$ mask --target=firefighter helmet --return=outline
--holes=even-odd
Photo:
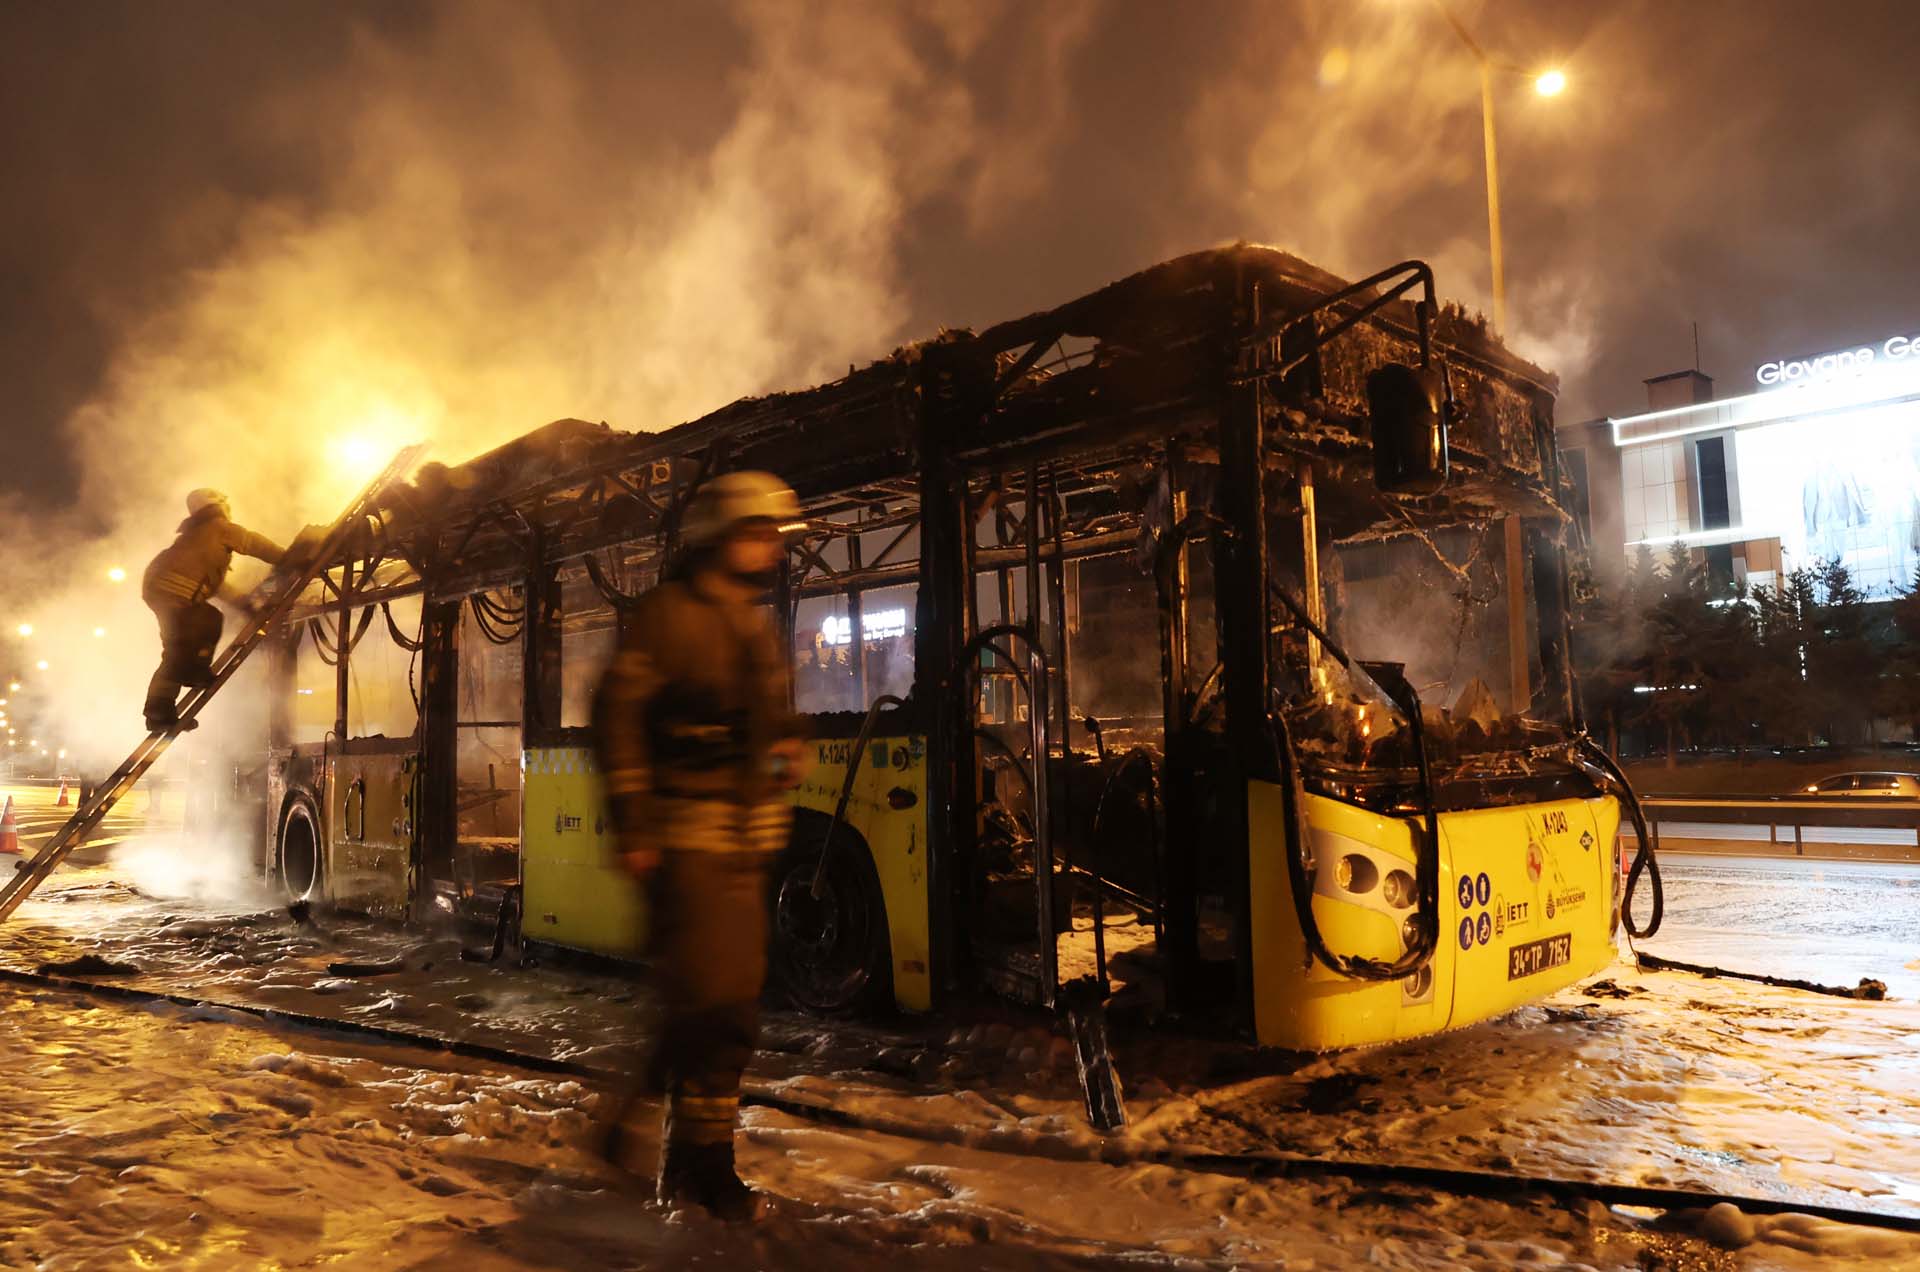
[[[199,488],[189,493],[185,499],[189,515],[193,515],[210,506],[218,505],[224,510],[229,507],[229,500],[224,493],[212,488]]]
[[[715,544],[737,526],[747,521],[768,520],[778,525],[796,521],[802,514],[794,491],[773,474],[761,471],[736,471],[714,477],[696,491],[687,507],[682,524],[682,540],[690,547],[700,547]]]

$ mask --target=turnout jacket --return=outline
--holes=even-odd
[[[277,565],[286,553],[271,541],[230,521],[217,507],[207,507],[184,520],[179,526],[176,539],[149,563],[143,579],[143,597],[181,604],[192,604],[208,600],[219,593],[224,584],[235,552]]]
[[[788,668],[766,614],[750,604],[718,601],[699,592],[689,580],[670,580],[649,591],[623,618],[618,650],[597,692],[594,711],[595,741],[616,827],[625,835],[647,830],[652,797],[676,797],[753,804],[772,799],[782,788],[770,771],[770,749],[780,741],[800,735],[799,721],[788,706]]]

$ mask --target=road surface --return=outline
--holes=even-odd
[[[1881,979],[1898,998],[1920,1000],[1920,864],[1667,854],[1661,856],[1667,903],[1661,932],[1640,947],[1667,958],[1851,987],[1863,978]],[[1636,913],[1646,916],[1647,902],[1636,899]]]
[[[1154,1034],[1121,1039],[1118,1056],[1133,1122],[1126,1136],[1104,1142],[1086,1127],[1068,1057],[1042,1020],[991,1015],[853,1026],[774,1014],[749,1079],[755,1094],[828,1107],[861,1126],[828,1125],[761,1106],[748,1110],[742,1169],[779,1201],[769,1224],[745,1234],[647,1207],[640,1186],[593,1156],[596,1083],[208,1010],[135,1005],[69,990],[0,985],[0,1266],[63,1268],[301,1266],[431,1269],[1046,1267],[1817,1268],[1847,1264],[1920,1268],[1920,1237],[1807,1219],[1638,1213],[1533,1198],[1487,1201],[1396,1184],[1263,1180],[1101,1159],[1164,1152],[1287,1153],[1672,1187],[1920,1215],[1920,887],[1901,870],[1852,863],[1671,859],[1667,926],[1649,947],[1670,956],[1838,982],[1878,975],[1903,1001],[1861,1002],[1616,965],[1597,980],[1493,1022],[1391,1048],[1292,1058]],[[199,846],[153,836],[122,848],[111,863],[64,870],[0,932],[0,966],[26,970],[90,955],[107,961],[108,982],[403,1028],[605,1067],[619,1065],[646,1034],[647,998],[622,978],[461,962],[454,942],[341,916],[296,923]],[[390,960],[385,975],[343,973]]]

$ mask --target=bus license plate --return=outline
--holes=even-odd
[[[1562,934],[1510,947],[1508,980],[1520,979],[1568,963],[1571,957],[1571,934]]]

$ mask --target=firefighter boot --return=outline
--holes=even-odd
[[[175,701],[180,685],[168,676],[164,668],[153,677],[143,709],[144,722],[150,733],[170,733],[186,731],[197,727],[197,721],[182,722],[178,716]]]
[[[690,1097],[676,1093],[670,1103],[657,1187],[657,1201],[666,1206],[695,1205],[728,1223],[750,1221],[758,1216],[761,1196],[741,1180],[736,1172],[732,1113],[737,1107],[737,1097]],[[717,1116],[725,1104],[726,1117]]]
[[[666,1206],[697,1205],[724,1222],[751,1222],[759,1216],[762,1196],[737,1176],[733,1143],[698,1145],[669,1141],[663,1153],[657,1195],[659,1203]]]

